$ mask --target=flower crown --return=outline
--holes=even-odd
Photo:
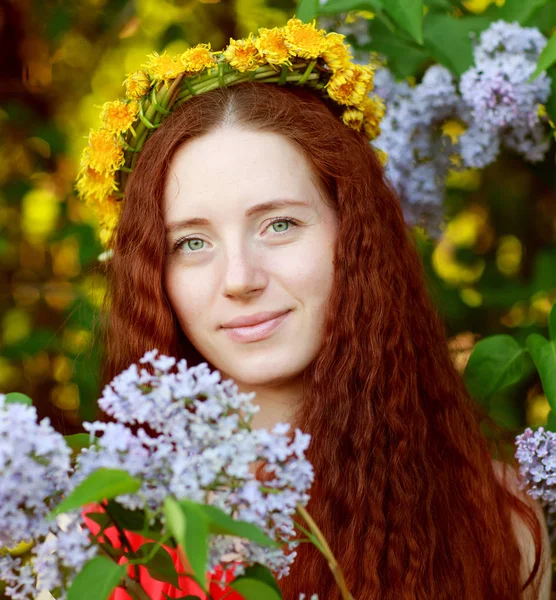
[[[125,99],[105,103],[101,115],[102,127],[90,131],[87,145],[83,151],[76,186],[79,196],[95,208],[99,221],[99,238],[106,248],[118,220],[127,179],[137,161],[138,155],[150,135],[175,108],[192,97],[222,87],[227,87],[246,81],[269,83],[307,85],[345,108],[340,118],[348,127],[363,132],[370,141],[380,133],[379,124],[385,112],[384,102],[376,95],[368,96],[373,89],[374,70],[372,66],[353,63],[350,47],[344,41],[345,35],[317,29],[314,21],[308,24],[292,17],[283,28],[259,28],[257,37],[250,34],[246,39],[232,40],[223,51],[212,51],[209,44],[199,44],[176,56],[154,53],[148,55],[143,69],[130,74],[124,82],[126,89]]]

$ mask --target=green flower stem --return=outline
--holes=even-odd
[[[126,591],[131,596],[133,600],[150,600],[149,596],[142,587],[141,585],[132,579],[126,574],[124,574],[123,579]]]
[[[332,552],[324,536],[310,515],[302,505],[298,502],[297,507],[297,512],[302,516],[309,527],[310,531],[315,535],[324,550],[324,553],[321,548],[321,552],[328,562],[329,567],[332,572],[341,593],[343,600],[354,600],[347,586],[343,573]]]

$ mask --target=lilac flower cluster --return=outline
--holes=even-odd
[[[290,551],[299,544],[291,540],[295,533],[292,517],[298,503],[305,505],[309,499],[307,492],[313,480],[313,468],[304,455],[311,437],[297,429],[293,435],[288,435],[289,425],[280,423],[271,430],[251,430],[250,421],[259,408],[250,403],[255,394],[240,394],[233,380],[221,382],[219,371],[210,372],[206,363],[188,369],[185,360],[176,361],[153,350],[145,354],[139,364],[150,365],[151,370],[133,365],[115,378],[104,390],[98,406],[117,422],[111,423],[85,423],[92,437],[102,434],[89,449],[84,449],[78,457],[74,484],[100,467],[121,468],[143,481],[137,494],[120,496],[116,500],[129,509],[146,509],[153,518],[164,522],[162,510],[164,498],[170,495],[216,506],[238,519],[248,521],[258,526],[271,537],[285,543]],[[252,543],[239,543],[236,537],[219,535],[211,538],[208,567],[212,570],[218,564],[223,564],[222,556],[233,555],[245,565],[258,562],[267,566],[280,577],[287,575],[296,554],[268,548]],[[262,486],[250,469],[250,465],[262,460],[271,479]]]
[[[442,216],[441,199],[443,195],[445,177],[452,164],[451,157],[457,150],[450,137],[442,135],[441,126],[446,120],[459,118],[463,104],[457,93],[453,77],[449,70],[440,65],[433,65],[428,69],[419,85],[412,87],[406,82],[396,82],[387,68],[378,69],[375,76],[375,93],[384,99],[387,107],[386,114],[381,124],[381,134],[374,142],[375,146],[388,153],[386,173],[401,201],[406,221],[411,225],[419,225],[427,229],[432,237],[438,236]]]
[[[516,457],[520,465],[519,470],[526,483],[530,485],[529,494],[548,507],[549,511],[556,513],[556,433],[545,431],[543,427],[539,427],[534,433],[529,427],[520,435],[516,436]]]
[[[529,78],[535,70],[538,58],[548,40],[535,28],[522,27],[515,23],[497,21],[481,34],[479,42],[474,49],[475,65],[462,74],[459,87],[463,99],[471,110],[472,120],[484,130],[499,137],[503,144],[523,155],[526,160],[533,162],[542,160],[549,146],[549,142],[545,135],[545,125],[538,114],[538,105],[546,102],[550,94],[551,80],[545,71],[530,83]],[[483,166],[482,161],[468,166]]]
[[[381,125],[381,134],[372,144],[388,153],[387,175],[398,194],[408,223],[424,227],[433,238],[441,234],[443,213],[442,208],[446,176],[450,169],[481,168],[493,162],[503,146],[514,150],[531,162],[542,160],[549,147],[545,118],[538,115],[538,105],[546,102],[550,93],[550,79],[545,72],[532,82],[527,81],[534,70],[540,53],[546,44],[546,39],[537,29],[520,27],[517,23],[497,21],[482,33],[474,49],[475,65],[461,76],[459,86],[449,70],[439,65],[432,65],[425,73],[420,83],[412,87],[406,82],[396,82],[390,71],[384,67],[376,71],[374,92],[385,100],[387,111]],[[460,125],[461,131],[452,137],[443,128],[450,122]]]
[[[32,543],[29,563],[21,557],[12,556],[6,551],[0,551],[0,580],[6,584],[5,595],[16,600],[27,600],[35,598],[39,590],[51,590],[58,586],[67,587],[73,576],[96,551],[81,527],[81,519],[75,516],[48,522],[46,516],[70,489],[70,451],[61,435],[52,428],[47,417],[37,424],[36,408],[20,404],[7,404],[4,395],[0,395],[0,523],[0,545],[11,550],[25,540]],[[61,592],[61,599],[66,596]]]

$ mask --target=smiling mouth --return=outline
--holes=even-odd
[[[231,328],[224,328],[224,330],[231,339],[238,342],[253,342],[265,339],[273,334],[277,329],[287,318],[291,311],[288,311],[274,318],[255,325]]]

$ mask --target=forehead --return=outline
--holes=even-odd
[[[285,137],[274,133],[243,130],[236,128],[223,128],[184,144],[175,154],[169,167],[164,193],[165,218],[188,216],[206,216],[211,208],[220,211],[226,206],[226,210],[243,210],[254,204],[278,197],[299,198],[316,205],[321,197],[310,164],[300,149]]]

